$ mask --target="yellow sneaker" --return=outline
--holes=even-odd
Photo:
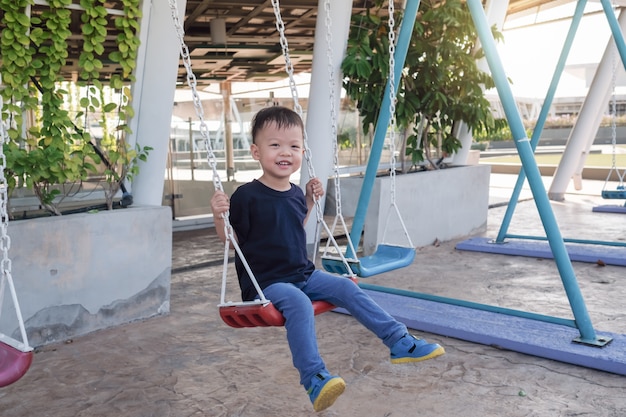
[[[405,334],[401,339],[392,346],[390,357],[392,363],[394,364],[418,362],[444,355],[445,349],[438,344],[431,344],[422,339],[418,339],[409,334]]]
[[[346,385],[345,381],[340,376],[332,376],[327,371],[323,371],[312,377],[311,385],[307,392],[315,410],[317,412],[321,411],[333,405],[337,398],[344,392]]]

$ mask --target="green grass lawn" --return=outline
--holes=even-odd
[[[610,168],[614,162],[612,162],[613,154],[608,154],[592,153],[586,158],[585,166],[592,167],[605,167]],[[513,155],[509,156],[505,156],[493,157],[481,156],[481,163],[501,163],[520,164],[521,162],[518,155]],[[535,157],[538,165],[558,165],[563,154],[537,154]],[[615,164],[618,169],[626,169],[626,153],[617,153],[615,156]],[[622,146],[621,148],[626,148],[626,146]]]

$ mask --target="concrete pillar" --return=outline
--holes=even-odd
[[[133,107],[136,113],[131,125],[133,133],[129,141],[131,144],[138,143],[141,147],[148,146],[153,148],[145,162],[139,162],[140,173],[133,179],[132,190],[134,205],[161,205],[163,193],[165,171],[170,133],[170,128],[180,51],[180,46],[168,1],[144,1],[143,6],[143,15],[140,32],[141,43],[136,74],[136,81],[133,86]],[[182,25],[187,0],[177,0],[179,18]]]
[[[322,183],[326,186],[326,179],[331,175],[333,163],[332,142],[337,139],[332,137],[329,99],[330,95],[329,65],[327,31],[325,20],[326,14],[324,7],[324,0],[319,0],[311,75],[311,79],[306,126],[308,145],[311,151],[313,169],[316,176],[321,179]],[[332,82],[334,86],[336,116],[338,116],[341,91],[341,64],[343,60],[347,44],[352,8],[352,1],[344,0],[332,0],[330,5],[332,48],[332,65],[334,76]],[[315,235],[315,218],[311,218],[306,226],[307,236],[307,247],[313,248],[317,239]],[[303,163],[301,175],[301,187],[310,180],[307,168]]]
[[[589,153],[590,148],[594,140],[613,89],[613,79],[614,63],[621,64],[621,59],[617,51],[614,40],[610,37],[607,46],[582,106],[575,125],[570,133],[562,158],[554,174],[548,193],[550,199],[556,201],[563,201],[570,179],[582,173],[582,169]],[[621,11],[618,19],[622,32],[626,27],[626,13]],[[576,187],[582,186],[579,179]]]
[[[234,181],[235,168],[234,157],[234,150],[232,130],[232,120],[231,97],[231,84],[228,80],[220,83],[220,87],[223,100],[224,138],[225,148],[227,181]]]

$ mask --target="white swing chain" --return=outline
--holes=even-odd
[[[280,10],[280,4],[279,0],[272,0],[272,4],[276,21],[276,27],[279,34],[281,47],[285,61],[285,68],[288,76],[289,84],[294,104],[294,110],[303,120],[303,110],[299,102],[297,88],[294,76],[294,68],[290,58],[288,42],[285,33],[285,27]],[[322,225],[328,236],[328,239],[332,241],[346,267],[348,275],[353,276],[353,273],[339,247],[330,229],[323,219],[323,213],[320,199],[314,197],[317,221],[315,233],[315,237],[319,236],[319,227]],[[309,178],[314,178],[315,174],[312,162],[312,153],[308,145],[308,137],[305,129],[304,134],[304,143],[305,157]],[[315,262],[317,250],[317,244],[313,251],[312,261]]]
[[[8,140],[8,136],[5,128],[4,121],[0,119],[0,213],[1,219],[0,230],[0,249],[2,252],[2,259],[0,265],[0,315],[4,298],[5,285],[8,285],[17,318],[22,340],[21,343],[7,336],[0,334],[0,341],[5,342],[24,352],[32,350],[29,345],[26,331],[11,273],[12,265],[11,260],[8,253],[11,245],[11,240],[8,234],[9,216],[7,209],[8,201],[8,184],[5,176],[6,160],[6,156],[4,153],[4,145]],[[3,109],[3,99],[0,95],[0,109]],[[0,75],[0,85],[2,85],[2,80]]]
[[[615,171],[618,177],[618,189],[624,185],[624,178],[626,175],[626,167],[622,173],[617,166],[617,159],[616,155],[617,149],[616,133],[617,123],[617,109],[616,94],[617,70],[618,66],[616,57],[617,53],[615,49],[618,47],[614,43],[613,47],[615,48],[612,52],[612,87],[611,110],[611,130],[612,138],[611,142],[612,146],[612,165],[605,182],[605,188],[610,179],[613,171]]]
[[[294,111],[299,115],[301,119],[304,119],[303,109],[299,102],[299,97],[294,76],[294,68],[290,57],[288,41],[285,34],[285,27],[280,10],[280,4],[279,0],[272,0],[272,4],[276,20],[275,25],[279,33],[281,49],[285,60],[285,69],[288,76],[289,85],[293,101]],[[305,157],[309,178],[315,177],[314,168],[312,164],[312,153],[308,145],[308,138],[305,130],[304,133],[304,143]],[[321,208],[318,208],[319,214],[321,214]]]
[[[294,69],[293,64],[290,58],[288,41],[285,34],[285,27],[280,10],[280,4],[279,0],[272,0],[272,4],[275,16],[276,23],[275,24],[276,28],[279,33],[280,43],[285,62],[285,67],[288,77],[289,85],[293,101],[294,110],[304,121],[303,109],[299,102],[297,87],[294,76]],[[308,137],[305,129],[303,133],[304,145],[304,154],[309,178],[314,178],[315,174],[312,162],[312,153],[308,145]],[[314,197],[318,227],[323,218],[323,213],[319,199]],[[319,230],[316,229],[315,235],[319,235]],[[314,257],[317,250],[313,250]]]
[[[388,33],[389,51],[389,82],[390,90],[389,94],[390,98],[390,106],[389,110],[390,114],[389,130],[390,146],[390,173],[391,185],[390,189],[391,197],[391,203],[395,205],[396,201],[396,195],[395,178],[396,176],[395,133],[397,121],[396,120],[396,95],[395,64],[395,22],[394,15],[395,9],[393,0],[390,0],[388,4],[389,21],[388,23],[389,29]]]
[[[191,59],[188,47],[184,40],[184,29],[179,19],[177,6],[175,0],[169,0],[173,20],[180,46],[180,53],[182,61],[186,71],[187,83],[191,90],[192,94],[193,103],[196,115],[200,122],[200,132],[204,141],[205,147],[207,151],[207,157],[209,165],[213,171],[213,180],[215,189],[223,191],[223,187],[217,169],[217,160],[210,144],[210,136],[208,127],[204,119],[204,111],[201,99],[197,91],[197,80],[191,68]]]
[[[303,109],[299,102],[299,97],[294,76],[294,68],[290,57],[288,41],[285,34],[285,27],[280,10],[280,4],[278,0],[272,0],[272,4],[275,17],[275,25],[279,35],[280,43],[285,63],[285,69],[287,73],[289,85],[293,102],[294,110],[300,117],[304,121]],[[314,178],[315,174],[312,162],[312,153],[308,145],[308,138],[306,128],[303,132],[304,154],[309,178]],[[314,232],[315,236],[319,236],[319,228],[323,218],[323,214],[319,198],[313,197],[316,213],[316,227]],[[313,251],[313,260],[314,262],[317,250],[317,244]]]
[[[332,32],[331,0],[324,1],[327,54],[327,68],[329,76],[329,94],[331,129],[331,140],[333,148],[333,163],[335,206],[335,210],[336,214],[332,225],[329,232],[333,235],[337,227],[339,221],[347,238],[350,253],[356,255],[356,251],[350,238],[348,229],[342,214],[339,166],[339,150],[337,142],[337,113],[336,106],[335,75],[332,50],[333,45]],[[348,274],[352,274],[352,270],[346,258],[342,256],[343,252],[337,245],[335,240],[328,238],[326,244],[322,257],[329,257],[329,251],[332,243],[336,252],[340,254],[341,260]],[[350,259],[351,262],[356,262],[356,259]]]
[[[224,229],[226,238],[224,252],[224,264],[222,280],[221,299],[220,305],[265,304],[269,303],[260,287],[235,238],[233,229],[229,221],[229,213],[227,212],[223,215],[224,223]],[[204,113],[201,100],[197,90],[197,81],[191,67],[191,60],[188,48],[184,40],[184,30],[180,20],[176,0],[169,0],[170,8],[174,24],[180,44],[180,50],[181,56],[187,75],[187,81],[192,93],[194,106],[196,114],[200,122],[200,131],[204,141],[207,152],[207,160],[213,172],[213,182],[216,190],[224,191],[219,175],[217,168],[217,160],[211,146],[210,139],[209,130],[204,120]],[[228,257],[229,250],[231,243],[243,264],[260,298],[259,301],[239,303],[225,303],[225,297]]]
[[[336,210],[337,214],[341,214],[341,193],[339,183],[339,151],[336,138],[338,131],[336,123],[336,117],[337,117],[335,101],[336,101],[335,86],[335,75],[333,63],[332,44],[333,46],[332,31],[332,20],[330,10],[330,0],[325,0],[324,4],[327,52],[327,68],[329,76],[329,98],[330,110],[331,132],[331,140],[333,147],[334,186],[336,205]]]
[[[390,209],[393,209],[403,229],[404,234],[411,248],[413,244],[396,202],[396,157],[395,134],[397,122],[396,119],[396,98],[395,61],[395,20],[394,15],[395,11],[394,0],[388,1],[388,11],[389,19],[388,23],[389,61],[389,91],[390,101],[389,110],[390,114],[389,131],[390,144],[389,148],[390,152],[390,194],[391,205]],[[385,226],[382,237],[382,242],[385,242],[386,235],[391,215],[391,212],[387,217]]]

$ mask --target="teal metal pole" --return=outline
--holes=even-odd
[[[601,0],[602,5],[610,27],[614,41],[618,50],[623,64],[626,68],[626,46],[620,25],[615,15],[612,4],[609,0]]]
[[[363,230],[367,211],[376,177],[390,118],[390,85],[387,83],[375,129],[374,138],[355,214],[350,234],[350,238],[354,247],[358,247]],[[420,2],[419,0],[409,0],[406,4],[395,50],[395,68],[394,75],[396,92],[400,83],[401,76],[409,46]],[[354,258],[356,254],[354,255],[349,247],[345,258]]]
[[[565,67],[568,56],[581,20],[584,15],[584,10],[587,0],[579,0],[558,62],[539,116],[531,139],[531,146],[534,153],[537,146],[547,117],[551,106],[563,71]],[[502,243],[506,237],[514,211],[519,200],[520,193],[526,178],[525,171],[522,169],[519,174],[508,205],[498,234],[496,238],[496,243]]]
[[[480,0],[467,0],[469,8],[501,101],[512,132],[514,141],[524,169],[528,178],[529,184],[558,269],[575,318],[580,335],[575,341],[595,346],[600,346],[607,343],[606,339],[599,340],[593,327],[568,254],[544,186],[541,177],[529,140],[527,136],[502,64],[499,57],[496,46]]]
[[[381,286],[359,282],[358,285],[362,289],[381,292],[406,297],[419,299],[457,306],[469,308],[477,310],[502,314],[517,317],[545,322],[573,328],[576,328],[576,324],[573,320],[518,310],[511,309],[490,305],[429,294],[400,289]]]

